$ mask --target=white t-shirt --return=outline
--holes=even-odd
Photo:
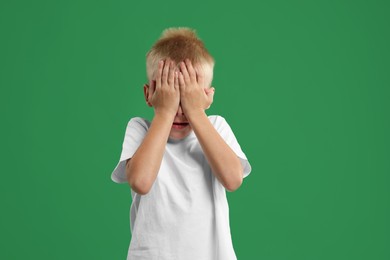
[[[231,237],[229,221],[229,209],[225,189],[212,172],[196,136],[193,130],[189,135],[179,141],[169,138],[166,147],[158,174],[149,192],[143,196],[131,190],[132,200],[130,211],[130,230],[132,235],[128,251],[127,260],[236,260]],[[132,157],[142,142],[152,122],[140,117],[134,117],[128,122],[119,162],[112,173],[111,178],[115,183],[127,183],[125,169],[127,159]],[[251,171],[251,166],[242,150],[226,120],[222,116],[214,115],[208,117],[211,123],[240,159],[243,169],[244,177],[248,176]]]

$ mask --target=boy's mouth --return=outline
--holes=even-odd
[[[186,122],[181,123],[177,122],[174,122],[172,126],[174,129],[182,129],[188,126],[190,124],[188,123],[184,123]]]

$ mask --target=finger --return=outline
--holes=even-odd
[[[154,92],[155,92],[156,82],[155,80],[151,80],[149,88],[148,97],[148,99],[149,103],[152,99]]]
[[[185,64],[186,62],[187,69],[189,76],[189,77],[192,82],[196,82],[196,73],[194,67],[192,65],[191,61],[189,59],[185,59]]]
[[[174,86],[175,90],[178,90],[179,88],[179,73],[176,71],[175,70],[174,77]]]
[[[177,73],[179,74],[178,77],[179,84],[179,88],[181,89],[185,87],[185,83],[184,76],[182,72]]]
[[[164,65],[164,61],[162,60],[160,60],[158,64],[158,70],[157,74],[158,72],[156,79],[156,87],[159,88],[161,87],[161,82],[162,84],[161,80],[163,67]]]
[[[204,78],[205,78],[204,75],[204,71],[202,67],[203,66],[197,65],[195,69],[196,73],[196,81],[197,81],[199,85],[203,87],[205,83]]]
[[[185,82],[189,82],[190,81],[190,77],[188,72],[187,69],[186,64],[183,62],[181,62],[180,65],[181,72],[185,81]]]
[[[175,74],[175,70],[174,63],[172,60],[170,63],[170,66],[168,78],[168,85],[173,88],[174,86]]]
[[[169,70],[170,66],[170,60],[166,60],[164,65],[162,77],[162,84],[163,86],[166,82],[167,84]]]

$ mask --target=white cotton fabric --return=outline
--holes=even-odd
[[[225,189],[212,172],[193,130],[191,133],[183,139],[177,140],[169,138],[166,147],[157,177],[150,191],[144,195],[137,194],[131,189],[132,201],[130,209],[130,230],[132,235],[128,251],[127,260],[237,260],[233,246],[229,222],[229,209]],[[131,158],[143,140],[152,122],[140,117],[135,117],[128,121],[120,159],[111,175],[111,179],[117,183],[127,183],[125,170],[126,160]],[[208,116],[211,123],[240,159],[243,169],[244,177],[248,176],[251,171],[251,166],[236,139],[229,125],[223,117],[216,115]]]

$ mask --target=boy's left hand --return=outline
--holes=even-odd
[[[213,87],[209,88],[205,84],[205,76],[201,66],[197,66],[194,68],[190,60],[186,59],[185,62],[180,62],[179,84],[180,92],[181,105],[184,112],[187,116],[200,111],[202,112],[210,107],[213,101],[214,91],[215,90]]]

